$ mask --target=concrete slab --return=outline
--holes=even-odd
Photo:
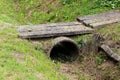
[[[65,23],[59,23],[45,24],[35,25],[31,26],[27,25],[25,26],[21,26],[18,28],[19,34],[20,37],[23,38],[39,38],[48,37],[63,36],[77,35],[81,34],[85,34],[92,33],[94,30],[90,28],[89,28],[82,24],[78,22],[69,22]]]
[[[120,11],[110,11],[112,12],[108,12],[99,14],[90,15],[82,17],[77,18],[78,21],[81,22],[87,26],[89,26],[93,28],[97,28],[102,27],[106,25],[115,23],[120,22]]]

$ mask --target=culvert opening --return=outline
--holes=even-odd
[[[68,61],[66,62],[70,61],[73,61],[78,57],[79,53],[79,49],[76,43],[71,40],[63,40],[58,42],[52,47],[52,48],[50,52],[50,58],[53,60],[64,62]]]

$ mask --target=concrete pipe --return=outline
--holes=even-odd
[[[52,60],[55,60],[63,62],[69,61],[73,61],[78,57],[79,53],[79,48],[75,42],[75,41],[72,40],[72,39],[65,37],[57,37],[59,38],[55,38],[52,42],[52,46],[51,44],[52,47],[50,48],[49,55]]]

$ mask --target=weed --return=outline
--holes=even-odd
[[[62,0],[62,4],[64,5],[73,3],[75,0]]]
[[[88,75],[86,75],[79,73],[79,77],[78,80],[95,80],[93,79]]]
[[[96,63],[98,64],[102,64],[104,60],[105,59],[103,55],[98,55],[100,56],[96,57]]]
[[[102,66],[98,65],[97,68],[98,70],[102,70]]]
[[[98,7],[99,5],[103,7],[107,7],[113,9],[119,8],[120,10],[120,6],[119,3],[120,5],[120,0],[97,0],[96,2]]]
[[[84,56],[82,55],[81,54],[78,58],[78,61],[81,62],[84,60]]]

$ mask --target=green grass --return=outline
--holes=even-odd
[[[98,7],[96,8],[94,7],[95,3],[94,1],[84,0],[79,0],[69,3],[65,2],[67,3],[61,4],[63,3],[59,0],[55,0],[51,3],[49,2],[53,0],[48,1],[46,0],[45,2],[41,0],[0,0],[0,80],[68,80],[62,73],[61,74],[59,69],[61,63],[56,64],[51,61],[43,52],[42,50],[36,50],[35,47],[37,46],[32,44],[28,41],[30,40],[23,40],[19,38],[18,37],[18,33],[16,30],[17,27],[16,26],[24,24],[37,24],[44,23],[59,22],[63,22],[63,21],[67,22],[76,20],[76,17],[85,15],[103,12],[110,10],[109,8],[103,7]],[[80,75],[80,79],[86,80],[89,79],[87,75],[87,78],[86,75]],[[120,31],[119,26],[116,28],[114,29],[118,32]],[[83,38],[79,37],[78,37],[77,41],[81,40]],[[101,30],[102,32],[106,33],[106,31],[105,30]]]
[[[60,73],[59,72],[58,68],[60,67],[56,65],[45,56],[42,51],[39,51],[35,50],[35,46],[31,44],[28,41],[24,40],[18,39],[16,29],[11,26],[12,27],[2,29],[2,31],[0,31],[0,43],[1,41],[0,48],[0,74],[0,79],[3,80],[8,80],[6,79],[13,80],[39,80],[39,76],[38,78],[37,75],[41,74],[41,77],[45,79],[40,79],[43,80],[66,80],[65,76],[64,76]]]
[[[114,41],[119,41],[120,39],[120,33],[119,35],[120,29],[120,23],[119,23],[112,25],[108,25],[108,26],[97,31],[99,32],[99,33],[105,36],[106,35],[110,35],[106,37],[106,40],[110,40],[110,39]]]
[[[60,22],[67,21],[67,22],[71,21],[76,20],[76,17],[90,14],[98,13],[110,10],[109,8],[103,7],[93,7],[96,5],[95,2],[96,1],[83,0],[79,0],[72,2],[68,4],[64,4],[63,6],[62,1],[63,0],[53,0],[55,1],[50,0],[50,1],[34,0],[17,0],[19,1],[11,0],[5,0],[7,1],[1,0],[0,13],[2,14],[6,14],[10,18],[20,23],[21,24],[38,24],[43,23]],[[52,1],[52,4],[51,2],[51,1]]]

